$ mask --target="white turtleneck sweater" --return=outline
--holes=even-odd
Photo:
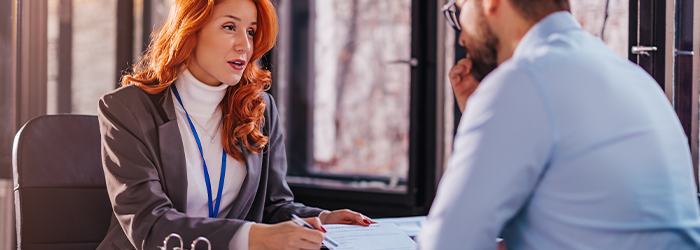
[[[221,125],[222,112],[219,104],[222,100],[228,86],[223,84],[216,86],[207,85],[196,79],[189,71],[185,71],[174,83],[199,137],[207,167],[212,190],[212,198],[215,202],[219,185],[221,170],[223,147],[221,141]],[[191,216],[208,217],[208,195],[200,152],[187,118],[185,111],[176,98],[173,98],[179,130],[182,138],[185,153],[187,176],[187,207],[186,214]],[[226,163],[226,171],[221,201],[217,218],[224,218],[232,208],[233,203],[239,192],[247,172],[245,164],[234,159],[227,154]],[[229,247],[231,249],[248,249],[248,237],[252,221],[243,225],[234,236]]]

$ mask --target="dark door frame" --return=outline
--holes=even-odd
[[[630,0],[629,11],[629,60],[640,65],[658,82],[672,104],[688,139],[693,165],[696,185],[698,181],[698,153],[699,148],[698,111],[698,83],[700,79],[700,31],[694,28],[692,24],[700,22],[700,1],[688,0]],[[636,54],[631,50],[635,46],[657,47],[657,51],[650,51],[645,54]],[[675,32],[666,32],[673,29]]]

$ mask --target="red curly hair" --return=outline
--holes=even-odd
[[[225,0],[178,0],[174,4],[165,23],[159,32],[152,34],[152,40],[142,59],[133,68],[133,73],[122,76],[121,81],[122,85],[134,84],[146,92],[152,94],[159,93],[168,88],[184,71],[189,66],[190,56],[196,47],[197,33],[212,17],[214,6]],[[222,109],[222,141],[224,150],[236,160],[243,161],[244,155],[237,145],[241,145],[252,152],[259,153],[263,151],[268,141],[268,137],[263,135],[260,129],[264,122],[265,103],[261,96],[262,92],[270,88],[271,73],[261,69],[254,63],[249,63],[245,69],[241,80],[237,85],[228,87],[225,96],[220,104]],[[278,23],[275,10],[270,0],[251,0],[256,4],[258,29],[253,38],[254,48],[250,61],[256,61],[273,47],[278,33]]]

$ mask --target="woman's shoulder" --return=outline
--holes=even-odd
[[[279,119],[279,115],[277,106],[274,98],[270,93],[266,92],[262,92],[260,95],[265,103],[265,108],[264,115],[267,123],[270,123],[275,122]]]
[[[270,113],[276,113],[277,111],[276,103],[275,102],[274,98],[270,93],[266,92],[261,92],[260,96],[261,96],[265,104],[265,112],[269,114]]]
[[[100,100],[103,101],[108,101],[117,100],[128,103],[134,101],[142,99],[149,99],[148,94],[136,85],[131,84],[129,85],[122,86],[110,92],[103,95]]]
[[[264,91],[260,93],[261,98],[262,97],[266,104],[270,102],[271,100],[274,101],[272,95],[268,92]]]
[[[161,104],[164,95],[166,91],[161,91],[160,93],[152,94],[147,93],[136,85],[130,84],[131,85],[122,86],[102,96],[100,100],[99,109],[102,111],[113,111],[111,113],[122,111],[127,111],[133,115],[140,113],[143,114],[154,114],[163,113],[158,109],[162,109]]]

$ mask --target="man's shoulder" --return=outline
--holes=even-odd
[[[569,71],[584,71],[588,70],[597,71],[604,69],[614,68],[627,69],[634,68],[635,65],[615,52],[611,48],[598,38],[583,30],[579,29],[574,29],[553,33],[536,42],[530,44],[525,48],[516,52],[511,60],[521,67],[530,69],[533,73],[544,72],[565,73]]]
[[[480,84],[480,88],[483,86],[489,88],[500,86],[503,87],[508,87],[505,85],[521,84],[527,82],[534,82],[532,65],[529,65],[521,60],[512,58],[505,61],[485,77]]]
[[[530,68],[515,61],[511,60],[507,60],[485,77],[476,90],[469,98],[467,106],[478,107],[484,110],[490,110],[503,109],[512,110],[516,105],[520,108],[531,107],[541,104],[543,99],[542,84],[537,78]]]

